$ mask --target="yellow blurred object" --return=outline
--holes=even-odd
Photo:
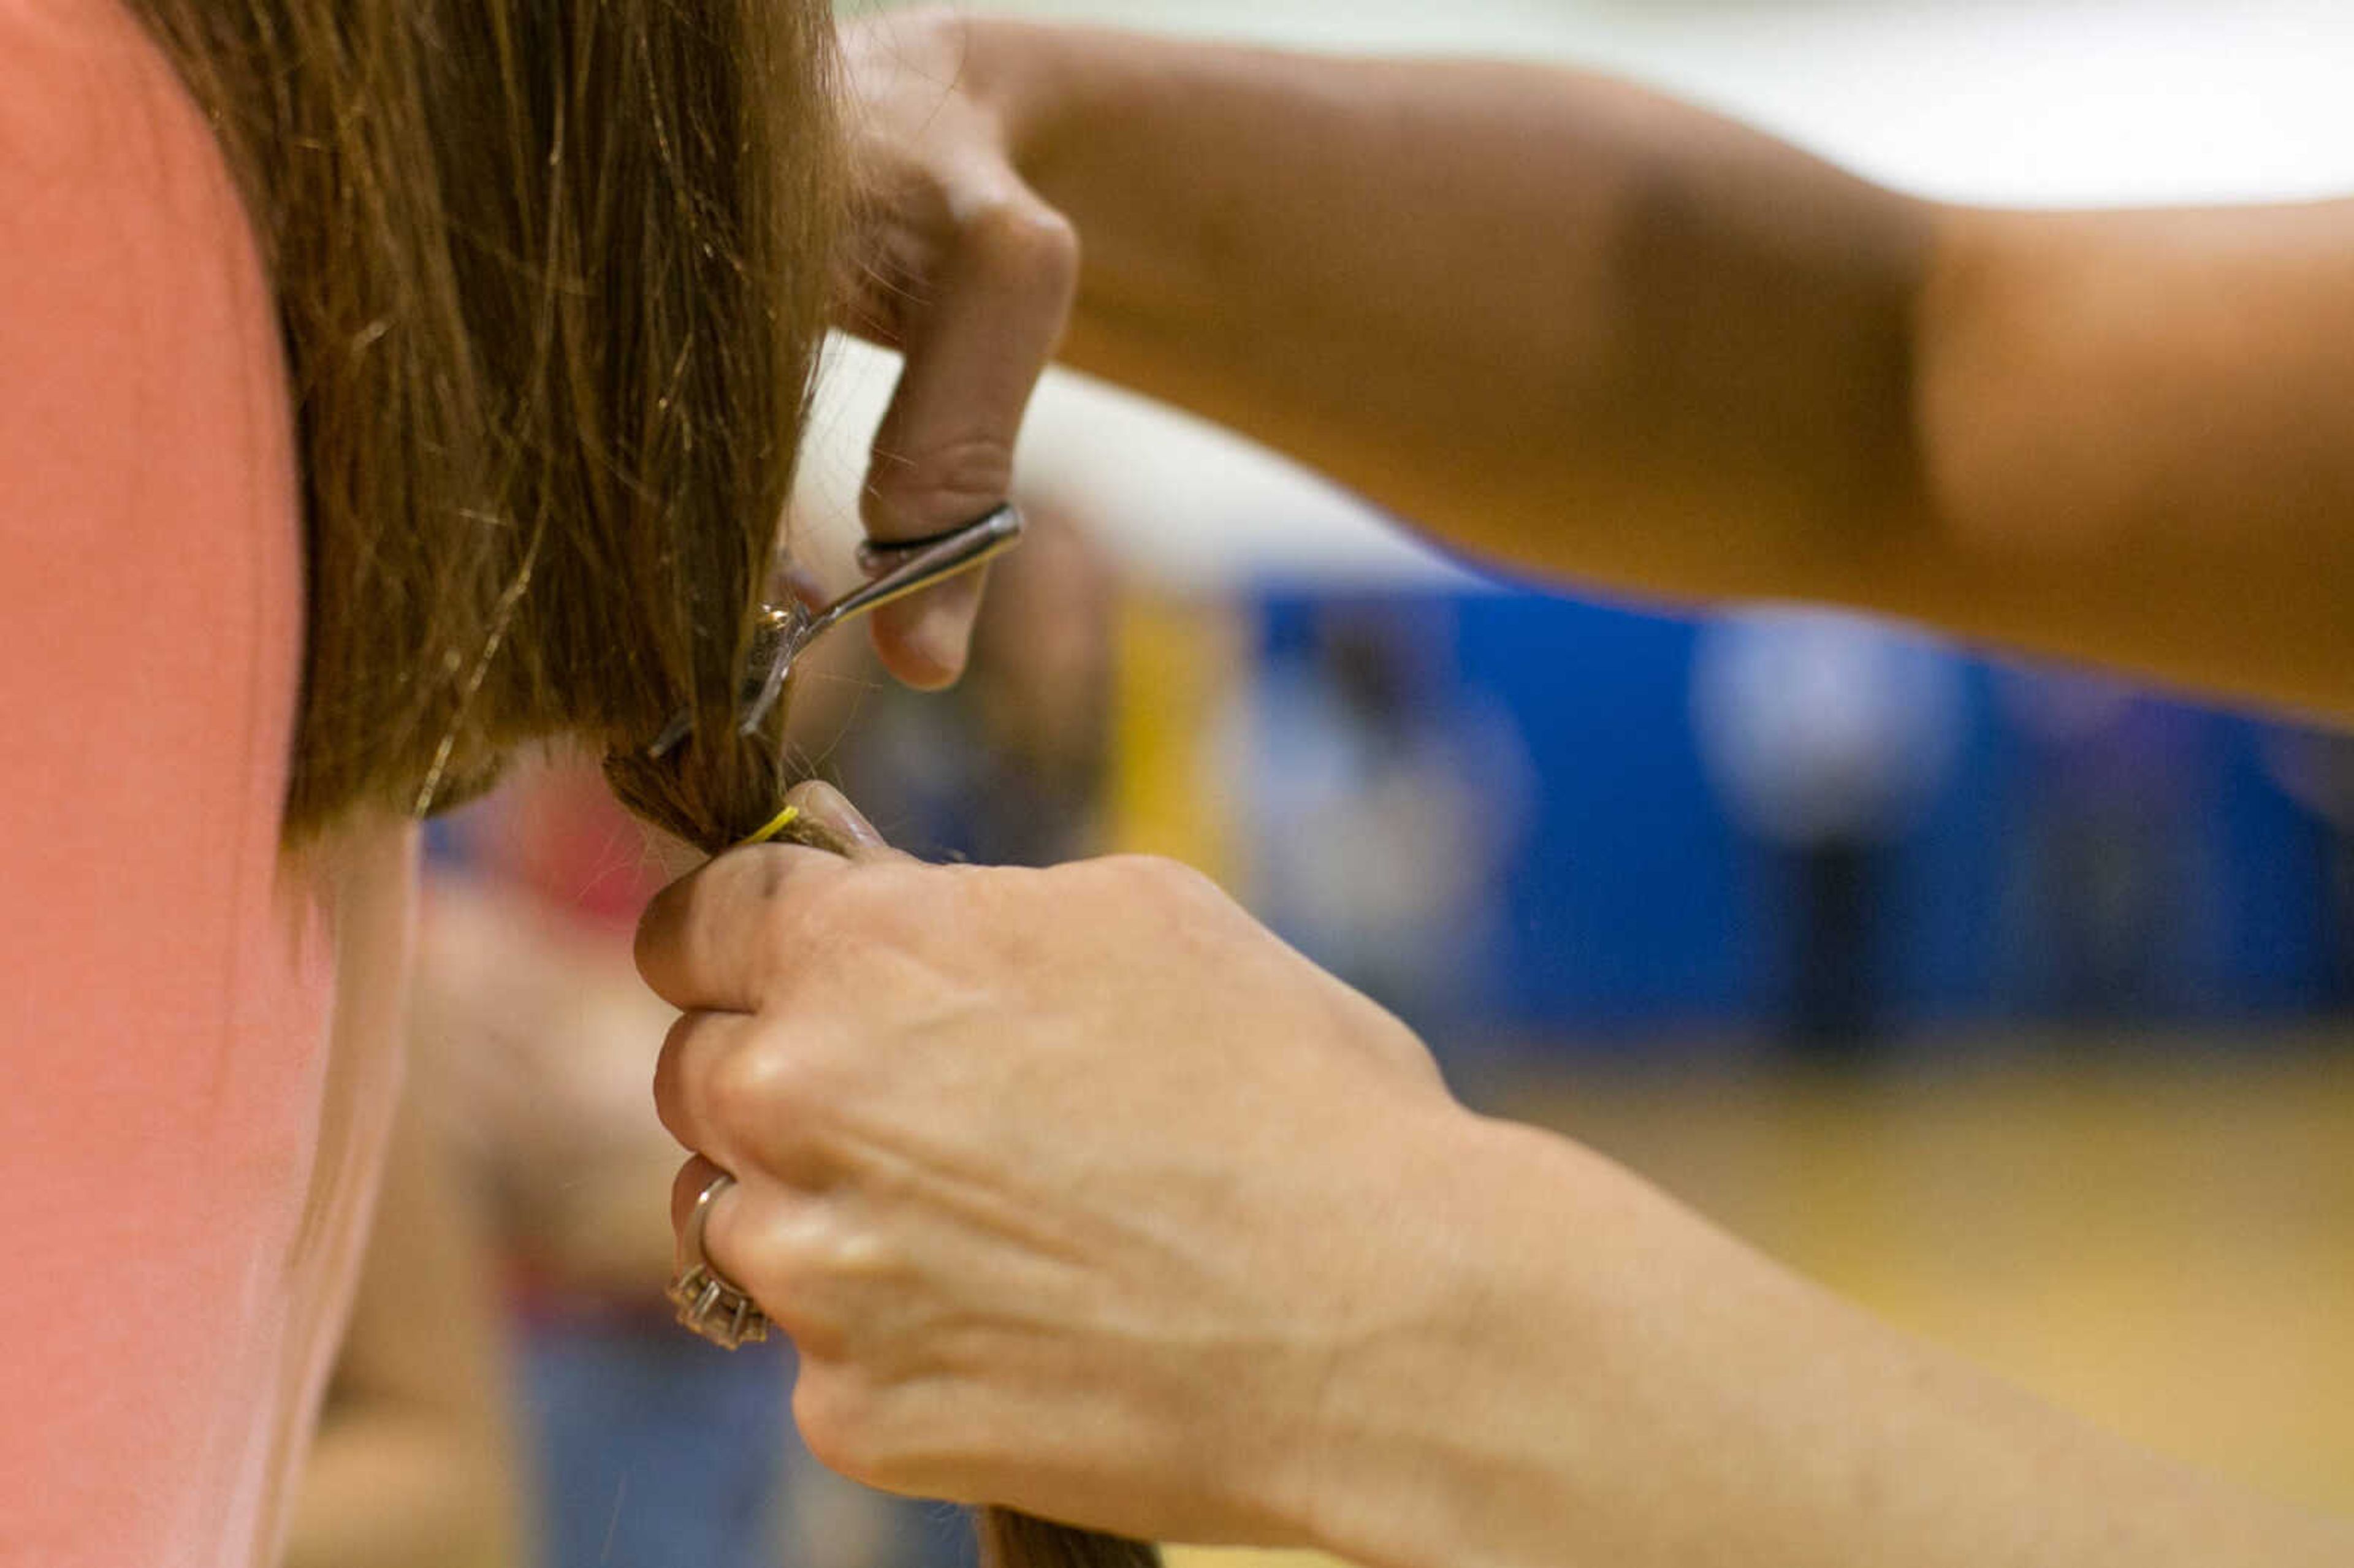
[[[1229,620],[1209,607],[1139,594],[1125,602],[1119,628],[1111,807],[1111,842],[1120,852],[1157,854],[1182,861],[1230,886],[1233,866],[1231,826],[1225,792],[1211,787],[1212,771],[1204,759],[1205,742],[1237,676],[1235,637]]]

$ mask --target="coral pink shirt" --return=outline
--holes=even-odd
[[[394,823],[351,832],[301,870],[283,863],[277,845],[301,657],[302,568],[290,413],[270,296],[235,193],[206,125],[162,57],[113,0],[0,0],[0,1562],[55,1568],[245,1568],[270,1555],[349,1297],[391,1105],[414,835]]]

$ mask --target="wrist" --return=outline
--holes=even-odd
[[[1509,1542],[1530,1494],[1555,1490],[1557,1457],[1574,1449],[1575,1435],[1558,1429],[1575,1408],[1544,1391],[1580,1312],[1543,1237],[1574,1220],[1579,1150],[1544,1133],[1459,1112],[1399,1150],[1394,1190],[1364,1206],[1373,1266],[1364,1276],[1369,1296],[1334,1351],[1289,1510],[1301,1541],[1372,1568],[1512,1563]]]

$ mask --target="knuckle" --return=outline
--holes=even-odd
[[[742,1248],[742,1255],[756,1259],[758,1278],[777,1300],[805,1308],[813,1301],[820,1273],[807,1264],[806,1226],[790,1204],[777,1204],[759,1212],[742,1213],[723,1236],[716,1215],[710,1235],[715,1255],[724,1249]],[[753,1271],[748,1270],[737,1278],[747,1279]]]
[[[1080,243],[1075,228],[1064,215],[1024,194],[989,201],[972,212],[966,237],[982,265],[1009,276],[1019,276],[1042,292],[1064,293],[1077,278]]]
[[[903,1255],[888,1239],[869,1228],[835,1225],[811,1238],[807,1266],[810,1272],[844,1286],[896,1281],[907,1274]]]
[[[883,1248],[864,1228],[846,1222],[837,1212],[803,1202],[772,1215],[760,1230],[759,1245],[776,1277],[794,1297],[821,1298],[829,1287],[863,1277],[870,1256],[878,1255]]]
[[[806,1356],[831,1358],[847,1354],[875,1309],[866,1287],[875,1282],[866,1276],[868,1245],[861,1238],[834,1235],[831,1225],[788,1213],[772,1218],[749,1240],[758,1255],[764,1300],[773,1302],[772,1314]]]
[[[721,1058],[710,1075],[707,1095],[714,1119],[725,1124],[763,1132],[801,1119],[810,1109],[809,1075],[797,1055],[763,1042],[743,1047]]]

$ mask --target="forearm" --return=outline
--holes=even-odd
[[[1855,595],[1855,577],[1918,502],[1911,406],[1912,308],[1924,269],[1929,213],[1772,140],[1642,90],[1555,69],[1477,62],[1347,60],[1189,45],[1075,30],[976,24],[970,58],[986,93],[1001,71],[1017,161],[1045,198],[1073,217],[1085,260],[1066,361],[1248,432],[1312,464],[1458,546],[1533,569],[1670,595]]]
[[[1455,1167],[1461,1180],[1426,1235],[1390,1220],[1384,1245],[1402,1247],[1393,1331],[1368,1336],[1328,1395],[1311,1531],[1321,1545],[1378,1567],[1564,1568],[1588,1563],[1623,1568],[1734,1560],[1766,1568],[2208,1568],[2221,1563],[2313,1565],[2348,1561],[2354,1536],[2130,1447],[1868,1319],[1757,1257],[1599,1158],[1539,1133],[1490,1127]]]
[[[1797,598],[1903,615],[1972,638],[2116,666],[2226,694],[2354,714],[2354,204],[2220,212],[2020,215],[1932,206],[1863,183],[1769,137],[1634,87],[1555,69],[1475,62],[1344,60],[996,22],[973,24],[966,56],[980,95],[999,105],[1022,173],[1077,228],[1085,260],[1066,361],[1240,429],[1310,463],[1456,547],[1533,573],[1673,599]]]

